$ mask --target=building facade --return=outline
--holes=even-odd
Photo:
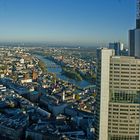
[[[140,138],[140,83],[140,59],[137,59],[133,57],[123,56],[116,56],[114,55],[114,51],[109,49],[99,49],[97,52],[98,57],[97,66],[97,99],[96,116],[95,123],[96,121],[95,138],[97,140],[139,140]]]

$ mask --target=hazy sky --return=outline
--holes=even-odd
[[[135,17],[136,5],[135,7],[136,0],[0,0],[0,41],[35,41],[58,42],[92,45],[90,44],[107,43],[111,41],[121,41],[125,43],[127,42],[128,30],[135,27]]]

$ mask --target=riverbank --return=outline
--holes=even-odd
[[[42,60],[39,59],[39,60],[38,64],[44,74],[45,73],[47,72],[47,68],[45,64]]]
[[[36,54],[34,54],[36,57],[42,61],[43,61],[47,68],[47,72],[53,73],[57,76],[56,77],[62,80],[66,81],[75,85],[81,88],[84,88],[88,86],[93,85],[93,84],[83,79],[84,80],[78,81],[73,79],[67,76],[62,74],[62,68],[59,66],[61,65],[59,65],[53,61],[49,59],[48,59],[44,56]],[[54,66],[55,64],[55,67],[50,67],[53,65]]]
[[[81,76],[79,76],[81,75],[77,73],[73,68],[67,67],[62,67],[62,74],[63,74],[69,77],[70,78],[74,79],[78,81],[82,81],[83,80]]]
[[[71,78],[78,81],[84,80],[90,83],[95,83],[96,79],[96,74],[94,72],[86,73],[79,71],[81,70],[74,69],[70,67],[65,65],[62,61],[59,61],[55,59],[51,56],[45,56],[45,58],[50,60],[51,61],[52,61],[58,65],[61,66],[62,70],[63,70],[62,73],[63,74],[69,77],[70,78]]]

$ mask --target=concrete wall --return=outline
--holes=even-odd
[[[100,85],[101,83],[100,90],[100,114],[99,123],[100,121],[99,128],[99,140],[108,140],[108,120],[109,104],[109,82],[110,76],[109,78],[110,74],[110,58],[113,54],[114,56],[114,51],[112,50],[106,49],[102,49],[101,54],[101,81]]]

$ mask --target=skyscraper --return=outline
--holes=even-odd
[[[137,0],[137,12],[136,25],[136,29],[130,30],[129,33],[129,55],[132,56],[139,57],[140,59],[140,0]]]
[[[98,49],[97,52],[97,85],[97,95],[96,116],[95,123],[96,121],[96,129],[95,127],[96,133],[96,140],[108,140],[108,124],[109,102],[109,78],[110,72],[109,74],[110,68],[110,57],[114,55],[115,53],[116,52],[110,49]]]
[[[103,48],[105,49],[99,49],[97,52],[97,58],[98,56],[97,63],[97,100],[95,126],[96,126],[95,132],[96,136],[95,140],[139,140],[140,138],[140,59],[137,59],[133,57],[123,56],[115,56],[113,50]]]
[[[123,51],[123,44],[119,42],[115,42],[113,43],[109,43],[109,49],[114,49],[115,51],[115,55],[116,55],[120,56],[121,54],[122,49]]]

